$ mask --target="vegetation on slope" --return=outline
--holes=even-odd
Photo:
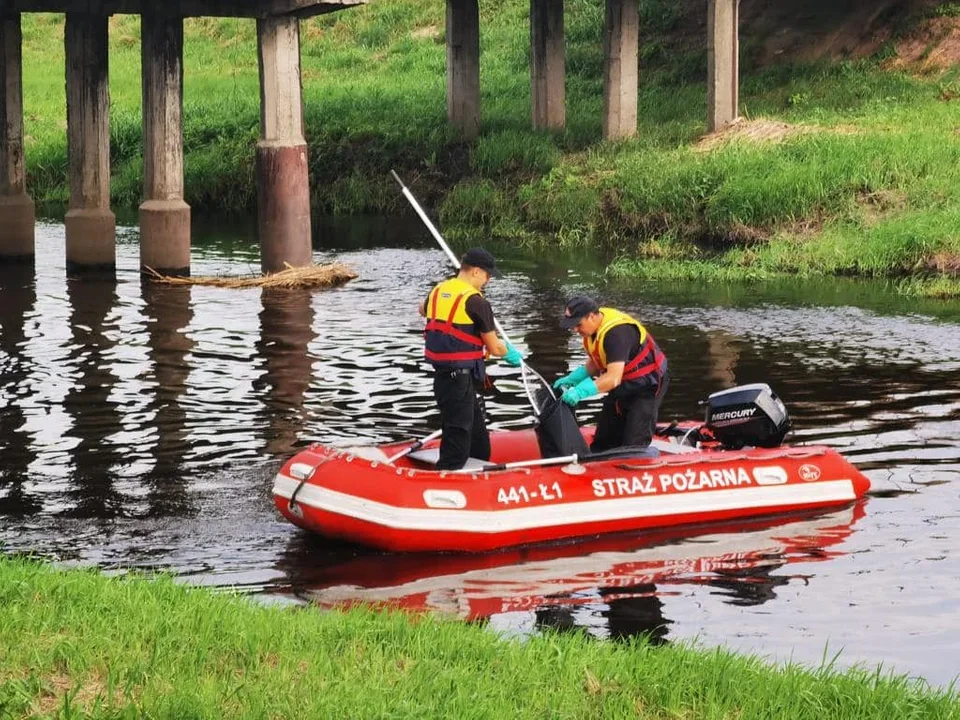
[[[960,294],[960,85],[958,3],[917,2],[913,16],[879,15],[890,29],[879,44],[873,31],[868,57],[783,57],[769,66],[770,43],[743,30],[742,123],[717,137],[704,138],[706,51],[700,4],[642,0],[641,85],[638,138],[620,143],[601,142],[603,3],[598,0],[567,1],[567,128],[558,134],[530,130],[528,2],[512,0],[481,8],[482,135],[473,143],[462,143],[446,122],[443,0],[379,0],[367,6],[303,21],[301,34],[305,114],[314,208],[320,213],[407,212],[387,172],[395,167],[425,204],[437,207],[446,233],[479,233],[521,242],[606,245],[623,254],[614,271],[627,274],[750,277],[779,272],[911,276],[904,289],[946,295]],[[255,26],[251,20],[193,19],[186,22],[185,134],[187,199],[196,210],[251,210],[255,207],[254,150],[260,128]],[[67,200],[63,85],[62,16],[29,14],[24,20],[29,186],[38,202]],[[114,203],[135,208],[142,193],[139,19],[116,15],[111,21],[111,131]]]

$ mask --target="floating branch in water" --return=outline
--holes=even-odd
[[[302,267],[294,267],[285,262],[285,270],[260,276],[238,277],[198,277],[166,276],[145,265],[145,270],[154,281],[173,285],[200,285],[230,288],[248,288],[255,287],[278,288],[311,288],[339,286],[359,276],[353,269],[339,262],[326,265],[314,265]]]

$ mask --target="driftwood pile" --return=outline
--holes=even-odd
[[[284,270],[259,276],[237,277],[213,277],[209,276],[191,277],[163,275],[148,267],[144,268],[154,281],[174,285],[199,285],[229,288],[285,288],[290,289],[335,287],[341,285],[359,276],[354,270],[344,264],[336,262],[328,265],[314,265],[302,267],[294,267],[288,264]]]

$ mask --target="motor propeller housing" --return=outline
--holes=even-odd
[[[749,446],[769,448],[780,446],[791,425],[787,409],[775,392],[766,383],[756,383],[735,387],[711,394],[706,402],[705,426],[725,448],[737,449]]]

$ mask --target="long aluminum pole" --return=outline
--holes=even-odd
[[[456,269],[460,270],[460,263],[458,259],[412,194],[395,171],[391,169],[390,173],[401,188],[404,196],[406,197],[438,243],[447,255]],[[494,321],[496,328],[505,341],[512,343],[498,320],[495,316]],[[521,359],[521,363],[525,362]]]

